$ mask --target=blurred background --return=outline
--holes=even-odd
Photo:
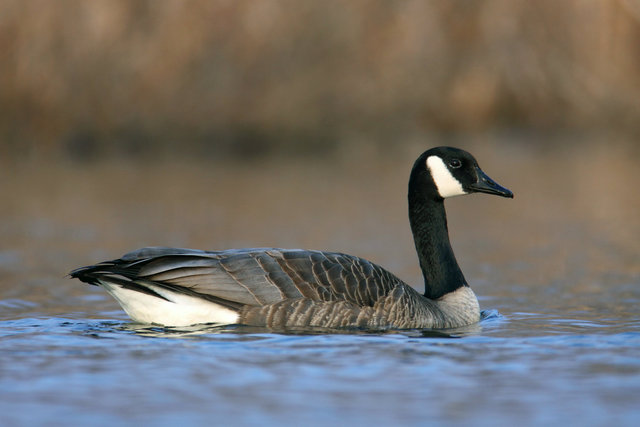
[[[514,425],[593,424],[634,425],[638,418],[638,307],[640,303],[640,0],[382,0],[134,0],[0,0],[0,354],[1,425],[50,425],[60,418],[79,425],[149,424],[149,416],[161,425],[186,420],[234,419],[267,426],[260,414],[281,424],[349,424],[357,412],[357,424],[422,425],[426,419],[439,423]],[[413,161],[425,150],[441,144],[468,148],[488,175],[515,193],[514,200],[478,195],[446,200],[450,238],[461,268],[492,319],[473,326],[476,338],[435,345],[419,340],[383,341],[275,336],[274,344],[254,347],[242,335],[196,349],[194,342],[127,340],[127,316],[105,291],[64,277],[71,269],[115,258],[143,246],[165,246],[216,249],[265,246],[329,250],[356,254],[381,265],[421,291],[423,283],[407,218],[407,181]],[[543,337],[539,341],[486,340],[490,337]]]
[[[556,278],[576,274],[569,285],[601,291],[600,272],[622,271],[638,276],[640,149],[640,2],[629,0],[577,1],[488,0],[484,1],[263,0],[243,1],[0,0],[0,284],[6,295],[58,308],[72,300],[69,312],[79,307],[68,295],[52,296],[56,289],[83,296],[90,290],[60,278],[73,267],[116,257],[136,247],[159,245],[217,249],[252,246],[298,247],[342,251],[373,259],[418,287],[422,286],[406,216],[406,181],[414,159],[427,148],[445,144],[463,147],[475,154],[486,173],[517,194],[513,201],[478,196],[447,202],[454,248],[471,283],[495,279],[498,272],[485,268],[502,259],[519,267],[503,268],[506,293],[525,267],[531,285],[549,284]],[[501,292],[489,284],[477,293]]]
[[[640,2],[632,0],[564,1],[489,0],[485,1],[323,1],[297,0],[227,1],[103,0],[91,1],[1,0],[0,23],[0,155],[6,159],[66,157],[87,161],[110,156],[262,157],[266,155],[327,155],[344,148],[388,152],[390,147],[480,133],[535,133],[528,143],[543,145],[558,133],[579,132],[576,143],[606,135],[609,142],[632,143],[640,132]]]

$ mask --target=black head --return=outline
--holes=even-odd
[[[501,186],[491,179],[481,170],[473,156],[464,150],[451,147],[437,147],[426,151],[416,160],[412,170],[410,183],[421,187],[421,191],[433,193],[433,196],[441,199],[478,192],[513,198],[513,192]]]

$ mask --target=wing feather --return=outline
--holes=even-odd
[[[329,252],[265,248],[208,252],[202,251],[165,248],[144,248],[124,255],[121,259],[75,270],[72,275],[95,285],[97,279],[117,276],[120,285],[129,283],[129,288],[138,289],[150,284],[190,295],[200,295],[204,298],[228,301],[231,305],[264,306],[292,299],[307,299],[313,301],[342,301],[359,306],[371,306],[397,286],[404,283],[395,276],[377,265],[363,259],[349,255]]]

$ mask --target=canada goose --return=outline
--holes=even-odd
[[[202,323],[241,324],[278,328],[299,327],[361,327],[369,329],[450,328],[471,324],[480,321],[479,303],[459,267],[450,244],[444,202],[445,198],[478,192],[513,198],[513,193],[490,179],[479,167],[473,156],[463,150],[449,147],[436,147],[421,154],[413,165],[408,186],[409,219],[425,284],[425,295],[421,294],[388,271],[365,259],[341,253],[292,249],[260,248],[214,251],[167,248],[145,248],[125,254],[122,258],[73,270],[69,276],[93,285],[100,285],[115,298],[134,321],[169,326],[183,326]]]

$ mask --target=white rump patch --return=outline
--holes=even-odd
[[[450,172],[440,157],[436,156],[429,156],[426,161],[427,167],[430,171],[439,193],[442,198],[454,197],[467,194],[464,190],[461,184]]]
[[[144,293],[123,288],[118,285],[100,279],[99,283],[115,298],[132,320],[141,323],[149,323],[167,326],[186,326],[204,323],[236,324],[240,316],[237,312],[209,301],[202,299],[169,291],[158,286],[148,285],[148,288],[170,300],[169,301]]]

